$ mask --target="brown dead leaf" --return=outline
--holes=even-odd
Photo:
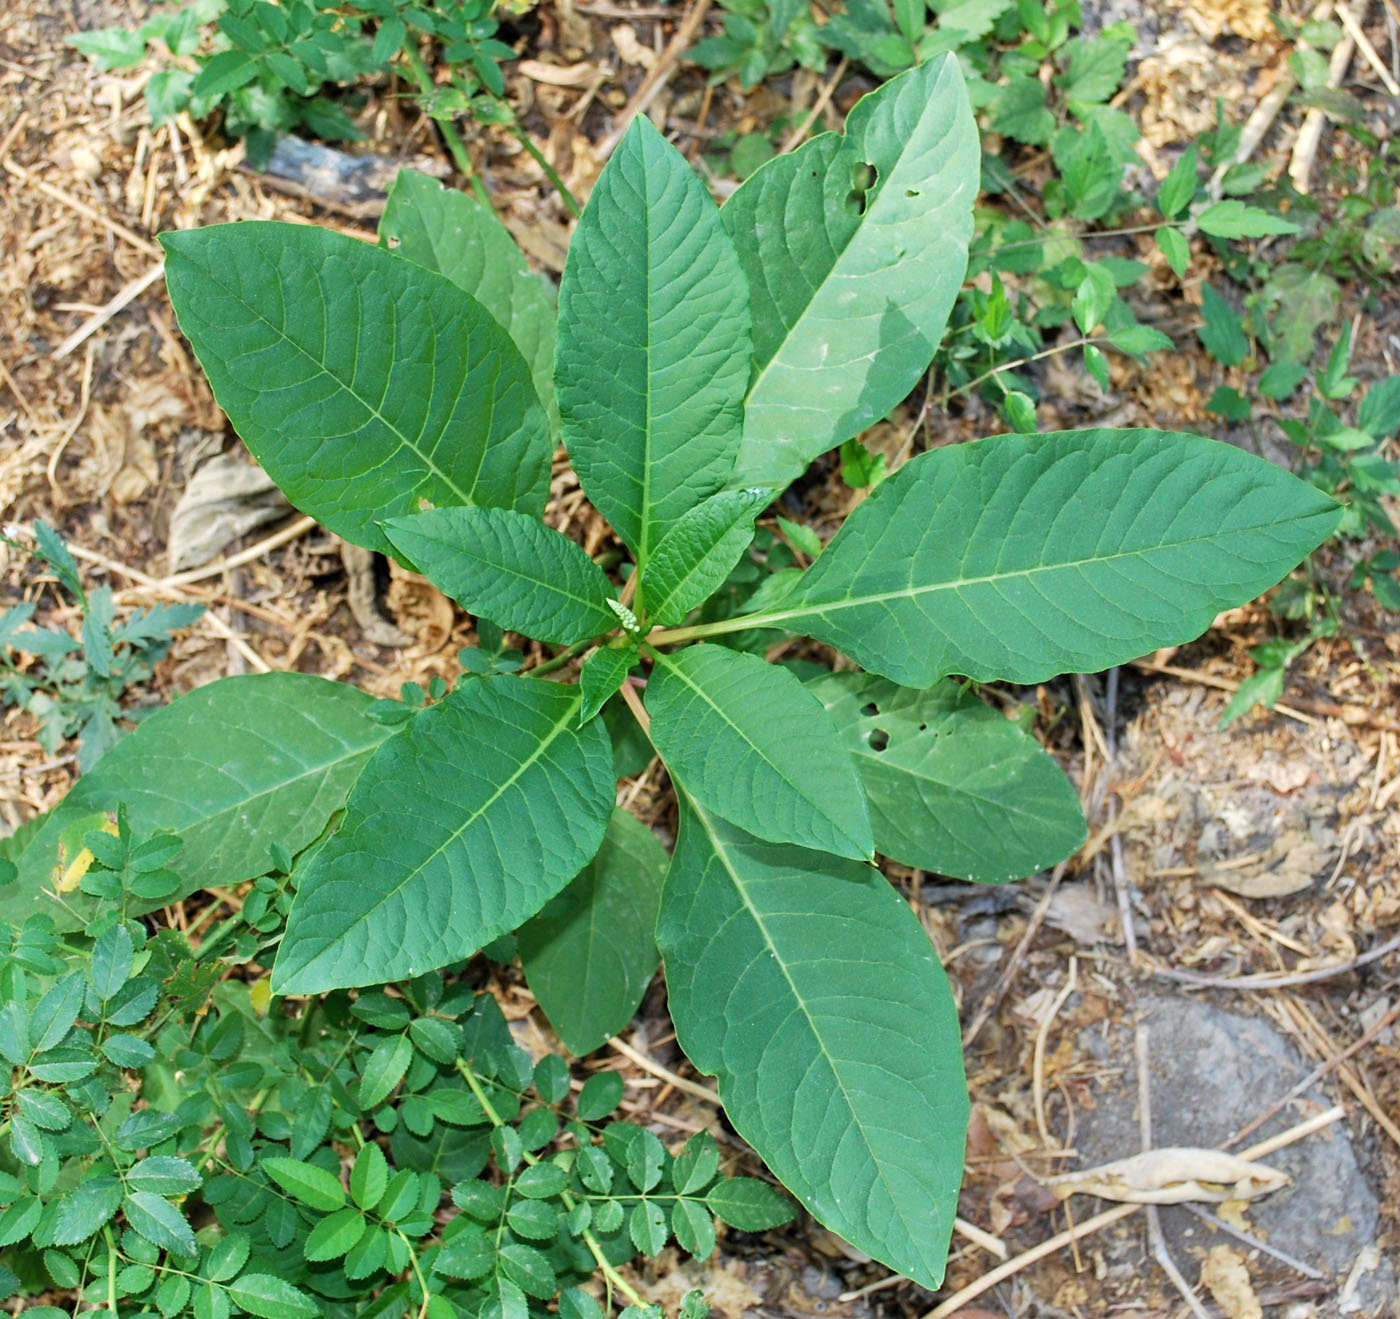
[[[523,76],[533,81],[555,87],[574,88],[584,88],[590,86],[603,75],[590,63],[582,62],[566,66],[549,64],[536,60],[521,60],[516,66],[517,71]]]
[[[1270,850],[1255,866],[1240,868],[1223,865],[1203,865],[1197,879],[1198,886],[1222,888],[1239,896],[1255,899],[1282,897],[1309,889],[1318,878],[1326,873],[1331,864],[1332,852],[1301,832],[1290,829],[1274,843]]]
[[[1252,1288],[1247,1267],[1242,1253],[1233,1247],[1226,1245],[1219,1245],[1211,1248],[1202,1266],[1201,1281],[1230,1319],[1262,1319],[1262,1307]]]
[[[1192,1201],[1219,1202],[1231,1199],[1251,1200],[1283,1187],[1289,1180],[1286,1175],[1268,1167],[1221,1151],[1190,1147],[1165,1147],[1081,1171],[1048,1178],[1044,1183],[1062,1200],[1079,1193],[1127,1203],[1169,1204]]]
[[[1278,36],[1270,17],[1271,5],[1268,0],[1194,0],[1185,8],[1185,16],[1202,36],[1213,42],[1228,32],[1251,42],[1268,42]]]
[[[633,27],[620,24],[613,27],[610,33],[615,47],[621,59],[627,63],[649,70],[655,64],[657,56],[655,51],[641,43]]]

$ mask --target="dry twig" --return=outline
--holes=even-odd
[[[613,129],[598,145],[596,152],[599,159],[606,160],[612,154],[636,115],[645,111],[675,71],[680,56],[692,43],[713,0],[697,0],[681,21],[672,37],[621,112]]]

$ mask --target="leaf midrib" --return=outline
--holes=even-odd
[[[793,780],[753,742],[752,738],[717,704],[668,656],[658,655],[658,659],[665,667],[669,673],[679,678],[691,691],[717,714],[726,725],[752,749],[762,763],[766,765],[844,839],[848,843],[860,849],[861,843],[849,835],[845,828],[837,823],[822,805]]]
[[[797,330],[826,287],[836,275],[852,245],[860,235],[885,196],[888,185],[908,149],[912,134],[904,141],[887,178],[883,173],[877,181],[873,198],[846,239],[836,251],[833,263],[818,283],[811,286],[811,293],[768,360],[757,372],[745,396],[746,406],[757,395],[763,381],[795,336]],[[865,138],[856,144],[849,134],[843,133],[841,143],[824,176],[823,184],[838,161],[848,158],[849,152],[861,157]],[[925,109],[932,104],[938,86],[942,83],[944,74],[940,73]],[[921,125],[925,114],[920,114],[915,130]]]
[[[462,819],[458,827],[448,833],[441,843],[418,864],[406,872],[398,884],[383,893],[378,901],[326,944],[327,948],[342,940],[347,931],[368,922],[381,907],[417,878],[512,788],[524,773],[537,763],[563,732],[567,731],[572,723],[576,702],[571,700],[546,734],[532,751],[496,789],[484,803]],[[326,952],[325,947],[298,970],[303,971]]]
[[[606,604],[607,596],[590,597],[576,594],[565,586],[545,577],[536,577],[524,570],[505,566],[488,558],[471,548],[445,538],[436,538],[424,533],[419,533],[423,540],[461,553],[462,557],[493,571],[507,574],[538,589],[546,596],[553,595],[581,606],[595,617],[589,621],[601,621],[600,633],[609,631],[617,624]],[[565,572],[570,572],[573,568],[566,563]],[[581,570],[583,565],[573,565]]]
[[[1037,819],[1042,817],[1017,805],[1014,800],[988,792],[980,792],[965,786],[966,780],[948,777],[940,778],[922,769],[898,763],[885,757],[884,753],[874,753],[865,748],[847,744],[847,748],[857,759],[859,763],[866,763],[893,773],[898,773],[977,803],[985,803],[1006,811],[1032,819]],[[1014,759],[1008,756],[995,767]]]
[[[1208,534],[1085,558],[1036,565],[1032,567],[905,588],[757,614],[745,615],[712,626],[706,630],[712,634],[777,623],[806,616],[822,616],[864,606],[916,599],[941,592],[999,583],[1016,579],[1031,579],[1038,574],[1082,569],[1123,559],[1142,557],[1204,544],[1220,547],[1221,533]],[[1237,528],[1229,535],[1247,535],[1252,532],[1277,530],[1283,523],[1273,522],[1262,526]],[[1290,521],[1300,521],[1318,514],[1295,516]],[[868,565],[867,560],[857,567],[858,573]],[[800,590],[803,584],[799,582],[794,589]]]
[[[272,321],[259,309],[217,276],[211,268],[206,268],[206,276],[271,330],[282,341],[289,345],[316,368],[336,382],[345,393],[359,403],[400,441],[401,446],[410,450],[432,474],[442,480],[451,491],[467,505],[473,502],[471,494],[460,489],[456,482],[425,452],[373,404],[357,392],[323,362],[319,362],[311,353]],[[436,370],[432,380],[435,388],[437,383]],[[319,284],[320,274],[319,268],[315,273]]]
[[[383,738],[333,759],[303,766],[302,772],[278,782],[252,795],[240,798],[234,802],[177,827],[182,831],[210,828],[213,822],[228,814],[241,814],[253,805],[273,796],[299,786],[319,775],[324,775],[345,763],[372,753],[386,740]],[[76,804],[80,809],[85,805],[96,808],[99,801],[112,797],[112,793],[98,790],[77,799]],[[150,788],[142,789],[132,788],[148,798],[180,803],[184,798]]]
[[[786,960],[771,935],[764,918],[752,901],[740,874],[730,861],[728,852],[713,827],[710,816],[681,783],[676,784],[703,824],[715,855],[721,862],[743,904],[759,931],[774,963],[780,970],[829,1070],[849,1114],[852,1126],[857,1130],[879,1179],[892,1204],[899,1205],[899,1197],[888,1182],[883,1161],[878,1158],[834,1057],[828,1050],[823,1036],[789,970]],[[911,1244],[916,1239],[900,1214],[900,1221]]]

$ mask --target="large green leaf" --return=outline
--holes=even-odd
[[[771,498],[772,492],[764,488],[751,488],[715,494],[680,517],[661,540],[642,573],[639,597],[653,621],[665,624],[681,622],[688,611],[702,603],[721,586],[753,538],[753,519]]]
[[[1036,435],[1009,435],[937,449],[909,461],[854,511],[825,551],[775,607],[712,627],[714,632],[766,625],[807,633],[840,649],[863,666],[908,687],[925,687],[948,674],[1032,684],[1063,672],[1094,672],[1200,635],[1220,610],[1244,603],[1277,581],[1335,529],[1341,510],[1331,498],[1260,458],[1200,436],[1143,430],[1088,430]]]
[[[826,133],[759,168],[722,207],[721,219],[735,243],[751,291],[755,363],[746,403],[743,445],[730,483],[737,485],[786,485],[816,456],[860,432],[906,398],[931,361],[964,274],[980,168],[978,141],[957,59],[945,54],[893,79],[853,107],[843,136]]]
[[[637,116],[602,173],[573,236],[561,285],[556,377],[565,444],[584,491],[643,563],[672,522],[728,480],[741,437],[743,392],[748,381],[751,337],[744,277],[715,205],[693,171],[644,116]]]
[[[421,713],[381,747],[355,785],[342,827],[316,853],[302,874],[273,974],[276,993],[307,993],[414,976],[466,957],[535,913],[590,860],[601,842],[614,800],[611,747],[601,720],[578,727],[579,689],[542,680],[500,676],[463,680],[446,698]]]
[[[381,245],[427,269],[438,271],[480,302],[507,332],[530,367],[534,387],[549,416],[553,432],[558,432],[558,412],[553,389],[555,307],[552,288],[528,267],[521,252],[501,222],[467,194],[443,187],[438,181],[410,170],[401,170],[392,185],[378,229]]]
[[[125,804],[133,833],[139,838],[161,829],[177,833],[184,845],[172,864],[183,880],[177,891],[156,901],[134,902],[127,909],[137,915],[211,885],[235,885],[272,869],[271,845],[278,842],[294,855],[318,838],[334,811],[342,808],[360,771],[390,730],[366,717],[371,697],[348,685],[297,672],[227,677],[187,694],[145,719],[81,778],[47,818],[21,859],[19,884],[5,892],[6,917],[18,921],[34,911],[46,911],[61,929],[80,928],[96,912],[96,901],[75,890],[64,895],[62,904],[47,896],[62,834],[77,820]]]
[[[1085,841],[1085,822],[1077,794],[1062,770],[1031,736],[950,679],[925,690],[902,688],[874,675],[842,671],[810,680],[806,685],[826,707],[851,752],[867,794],[877,851],[901,863],[978,882],[997,883],[1029,875],[1072,854]]]
[[[646,694],[653,743],[669,769],[702,804],[759,837],[831,851],[849,858],[871,858],[874,844],[864,793],[840,735],[818,700],[787,670],[768,664],[760,658],[715,645],[700,645],[658,657]]]
[[[384,531],[396,549],[438,588],[478,616],[539,641],[568,644],[614,630],[619,620],[607,603],[615,594],[602,571],[578,544],[529,515],[501,509],[462,507],[433,510],[384,522]]]
[[[683,805],[679,839],[663,891],[657,938],[666,964],[670,1008],[680,1044],[698,1069],[716,1076],[728,1118],[784,1184],[817,1218],[852,1244],[931,1289],[940,1283],[956,1209],[968,1109],[958,1022],[951,990],[926,935],[905,903],[874,869],[825,854],[760,842],[692,803]]]
[[[623,1028],[634,1014],[659,961],[654,936],[662,880],[669,862],[664,850],[650,830],[624,811],[614,810],[598,854],[570,884],[517,932],[519,952],[530,988],[561,1040],[574,1055],[585,1056]]]
[[[420,498],[436,505],[482,504],[540,514],[546,502],[552,446],[547,420],[520,352],[486,308],[445,277],[371,245],[327,229],[271,222],[241,222],[161,235],[170,297],[219,402],[249,448],[292,503],[350,541],[379,551],[389,548],[377,524],[383,517],[418,511]]]

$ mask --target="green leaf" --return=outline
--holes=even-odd
[[[1188,267],[1190,258],[1190,246],[1188,240],[1178,229],[1164,226],[1156,230],[1154,235],[1156,243],[1166,258],[1169,266],[1179,279],[1183,277]]]
[[[564,1290],[560,1295],[558,1303],[558,1314],[561,1319],[604,1319],[604,1313],[598,1301],[590,1294],[577,1287],[571,1287]]]
[[[752,345],[743,273],[709,194],[684,159],[642,114],[635,118],[602,173],[572,238],[561,284],[556,375],[564,439],[583,490],[643,564],[673,522],[729,478],[741,437],[743,397]]]
[[[530,1311],[525,1291],[508,1277],[499,1274],[491,1277],[485,1287],[486,1295],[477,1314],[479,1319],[529,1319]]]
[[[873,838],[863,790],[840,736],[818,701],[787,671],[753,656],[714,645],[698,645],[658,658],[646,694],[653,742],[669,769],[702,804],[757,836],[817,848],[860,860],[873,855]]]
[[[1318,392],[1327,400],[1339,400],[1349,395],[1359,382],[1355,377],[1348,377],[1345,372],[1350,361],[1352,341],[1351,325],[1344,324],[1337,340],[1329,354],[1327,363],[1323,371],[1319,373],[1316,381]]]
[[[1283,694],[1285,670],[1282,666],[1260,668],[1242,680],[1222,713],[1217,728],[1222,731],[1260,703],[1271,710]]]
[[[1020,391],[1012,390],[1007,393],[1003,401],[1007,419],[1015,431],[1027,434],[1035,433],[1037,428],[1034,404],[1028,395]]]
[[[754,1178],[739,1177],[725,1179],[714,1186],[705,1197],[708,1208],[726,1224],[742,1231],[762,1231],[784,1224],[793,1218],[792,1206],[779,1191],[765,1182]]]
[[[67,1255],[57,1250],[47,1249],[43,1252],[44,1268],[56,1286],[66,1290],[77,1288],[80,1284],[82,1276],[75,1262]],[[30,1314],[37,1307],[29,1307]]]
[[[698,1260],[705,1260],[713,1253],[716,1243],[716,1234],[712,1214],[693,1200],[681,1199],[676,1202],[672,1211],[672,1226],[678,1245]]]
[[[1147,353],[1171,349],[1173,345],[1171,339],[1160,330],[1139,324],[1135,324],[1122,327],[1109,331],[1107,336],[1110,344],[1119,350],[1130,355],[1141,357]]]
[[[243,1275],[227,1286],[228,1297],[244,1311],[261,1319],[313,1319],[322,1313],[322,1307],[299,1289],[278,1277],[268,1274],[251,1273]]]
[[[1357,425],[1378,440],[1400,430],[1400,376],[1391,376],[1371,387],[1361,402],[1357,418]]]
[[[519,950],[529,987],[561,1040],[574,1055],[582,1056],[597,1048],[631,1021],[659,961],[653,935],[667,855],[652,831],[624,811],[614,809],[599,852],[578,876],[517,932]]]
[[[1193,142],[1185,151],[1160,185],[1157,195],[1157,208],[1166,218],[1175,218],[1184,212],[1195,195],[1197,184],[1197,147]],[[1174,234],[1176,230],[1165,230]]]
[[[102,1041],[101,1050],[104,1057],[123,1069],[140,1069],[154,1058],[154,1047],[146,1040],[135,1034],[110,1034]]]
[[[390,549],[378,523],[386,517],[416,512],[421,498],[435,505],[482,504],[540,514],[547,496],[552,445],[545,415],[520,352],[486,309],[445,277],[333,230],[260,220],[163,234],[167,283],[181,329],[189,337],[219,403],[250,450],[292,503],[344,538],[374,550]]]
[[[258,76],[259,64],[257,59],[243,49],[230,49],[215,53],[205,62],[191,90],[193,95],[199,98],[218,99],[250,83]]]
[[[0,1211],[0,1246],[8,1246],[24,1240],[31,1235],[43,1215],[45,1206],[37,1197],[23,1196]]]
[[[397,550],[437,587],[474,614],[535,639],[565,645],[614,630],[618,622],[607,602],[616,594],[603,573],[578,544],[533,517],[507,510],[487,508],[444,508],[384,522],[384,532]]]
[[[443,700],[418,714],[376,753],[356,783],[340,830],[316,853],[298,880],[298,888],[273,973],[274,993],[301,993],[409,977],[465,957],[532,915],[589,861],[600,844],[616,796],[610,742],[601,720],[578,727],[579,689],[539,680],[500,675],[465,681]]]
[[[1270,364],[1260,377],[1258,384],[1259,392],[1266,397],[1277,400],[1281,400],[1290,396],[1306,376],[1307,368],[1299,363],[1284,361],[1278,361]],[[1364,401],[1362,407],[1364,412]]]
[[[225,1281],[234,1276],[246,1263],[251,1251],[251,1239],[246,1233],[234,1233],[221,1238],[209,1249],[201,1271],[204,1276],[215,1281]]]
[[[1046,88],[1037,78],[1017,74],[997,88],[991,104],[991,127],[993,131],[1008,136],[1028,145],[1042,146],[1048,143],[1056,127],[1056,119],[1046,106]]]
[[[86,1240],[109,1221],[121,1203],[123,1192],[121,1184],[114,1176],[99,1175],[86,1180],[68,1195],[61,1208],[54,1230],[54,1244],[60,1246],[74,1245]]]
[[[0,1057],[13,1066],[22,1066],[27,1063],[33,1051],[30,1018],[23,1002],[15,998],[0,1005]]]
[[[806,684],[827,709],[853,755],[868,797],[877,851],[904,864],[981,883],[998,883],[1028,875],[1072,855],[1085,839],[1085,821],[1076,791],[1054,759],[1029,735],[954,682],[945,681],[923,691],[900,687],[874,675],[845,672],[815,678]]]
[[[539,1200],[518,1200],[511,1203],[506,1215],[508,1226],[518,1235],[532,1241],[551,1241],[560,1234],[558,1211],[552,1206]]]
[[[670,1234],[664,1213],[657,1203],[643,1199],[632,1208],[628,1217],[629,1234],[634,1245],[641,1254],[652,1257],[660,1254]]]
[[[672,1183],[678,1193],[685,1195],[698,1193],[711,1183],[719,1171],[719,1155],[712,1138],[704,1133],[691,1138],[682,1151],[675,1156],[671,1171]]]
[[[1226,199],[1214,203],[1194,218],[1201,231],[1217,238],[1228,239],[1298,233],[1298,226],[1283,218],[1235,199]]]
[[[745,405],[743,441],[731,486],[787,485],[815,457],[866,429],[907,396],[932,359],[963,278],[981,169],[977,137],[956,57],[944,54],[890,80],[851,109],[843,136],[827,133],[763,165],[726,202],[720,215],[738,250],[753,307],[754,370]]]
[[[30,1028],[34,1051],[41,1053],[61,1044],[76,1021],[83,1004],[85,993],[85,978],[82,971],[75,970],[55,983],[36,1004],[31,1017]]]
[[[555,1269],[543,1251],[520,1242],[507,1241],[500,1245],[498,1253],[499,1266],[503,1279],[513,1283],[529,1295],[542,1300],[552,1300],[559,1290]]]
[[[120,27],[73,33],[65,37],[66,42],[93,60],[99,71],[104,72],[135,67],[145,56],[147,43],[140,33]]]
[[[127,1185],[137,1190],[166,1195],[184,1194],[198,1189],[202,1184],[202,1177],[192,1164],[185,1159],[176,1156],[162,1155],[144,1158],[131,1167],[126,1174]]]
[[[15,1098],[20,1113],[39,1128],[51,1131],[65,1131],[72,1125],[73,1115],[65,1103],[56,1095],[46,1091],[28,1088],[19,1091]]]
[[[20,1112],[11,1112],[9,1123],[9,1148],[15,1159],[27,1166],[36,1167],[44,1161],[46,1145],[40,1126]]]
[[[367,1230],[373,1230],[358,1207],[348,1206],[331,1214],[318,1222],[306,1239],[303,1252],[307,1261],[322,1262],[341,1258],[356,1245]]]
[[[596,1121],[605,1117],[616,1109],[621,1100],[624,1086],[623,1079],[618,1073],[610,1071],[599,1071],[590,1076],[581,1089],[577,1103],[577,1114],[583,1121]]]
[[[96,1070],[98,1063],[96,1055],[88,1048],[76,1046],[62,1046],[37,1056],[29,1063],[28,1070],[33,1079],[54,1084],[66,1084],[78,1080]]]
[[[753,539],[755,516],[771,501],[772,491],[764,487],[721,492],[704,501],[678,519],[660,542],[642,572],[639,597],[651,619],[662,624],[680,623],[689,611],[702,603],[722,585]]]
[[[273,673],[225,678],[195,690],[145,718],[74,785],[21,858],[19,889],[5,895],[6,917],[16,921],[43,910],[60,929],[80,928],[97,910],[97,901],[77,892],[66,893],[63,907],[44,897],[63,832],[77,819],[125,804],[133,835],[176,832],[185,844],[178,862],[183,882],[168,898],[128,901],[128,914],[141,914],[211,884],[237,884],[265,873],[270,844],[276,840],[294,855],[318,837],[333,812],[341,807],[366,760],[390,730],[364,716],[373,698],[349,685],[299,673]]]
[[[1111,272],[1102,265],[1094,264],[1084,266],[1084,273],[1072,302],[1072,311],[1075,322],[1082,334],[1087,335],[1101,323],[1105,314],[1116,299],[1116,288]]]
[[[157,1194],[137,1190],[124,1196],[122,1206],[128,1225],[136,1232],[154,1245],[183,1256],[198,1256],[198,1249],[191,1228],[183,1213],[174,1205]]]
[[[666,1153],[657,1135],[643,1128],[637,1128],[627,1146],[626,1170],[630,1181],[637,1190],[643,1192],[651,1191],[658,1186],[664,1168]]]
[[[98,999],[104,1002],[112,998],[126,982],[133,970],[134,946],[131,933],[124,924],[118,924],[105,931],[94,944],[88,970],[88,978]]]
[[[494,1237],[488,1237],[484,1232],[460,1232],[443,1244],[434,1263],[434,1271],[445,1276],[459,1279],[472,1280],[483,1276],[493,1269],[496,1258]]]
[[[366,1111],[375,1108],[384,1100],[403,1077],[413,1057],[412,1042],[406,1034],[384,1037],[375,1045],[365,1063],[357,1097],[359,1103]]]
[[[350,1178],[350,1191],[354,1203],[363,1210],[375,1209],[383,1196],[388,1182],[387,1160],[381,1147],[372,1141],[362,1146],[352,1167]]]
[[[299,1202],[314,1210],[330,1213],[345,1207],[345,1191],[337,1177],[325,1169],[304,1161],[280,1157],[266,1157],[259,1164],[268,1175]]]
[[[1090,38],[1080,38],[1068,44],[1069,60],[1065,74],[1058,81],[1064,86],[1067,97],[1080,104],[1090,104],[1108,101],[1123,80],[1129,47],[1127,43],[1110,39],[1102,33]]]
[[[541,1162],[525,1169],[516,1180],[514,1189],[521,1195],[533,1199],[544,1199],[556,1196],[566,1189],[568,1184],[568,1175],[559,1165],[549,1162]]]
[[[908,687],[925,687],[954,672],[981,681],[1039,682],[1061,672],[1094,672],[1201,634],[1220,610],[1250,600],[1281,577],[1334,530],[1341,516],[1335,501],[1260,458],[1199,436],[1151,431],[1088,430],[992,439],[945,447],[913,458],[856,509],[821,556],[773,608],[726,622],[726,630],[768,625],[807,633],[840,649],[864,667]]]
[[[759,842],[686,799],[657,929],[666,962],[670,1005],[680,1044],[699,1070],[716,1076],[727,1117],[790,1191],[824,1224],[855,1246],[933,1290],[940,1284],[957,1203],[968,1109],[958,1019],[950,987],[919,921],[876,870],[825,854]],[[721,1215],[719,1186],[706,1201]]]
[[[1239,316],[1225,299],[1208,284],[1202,288],[1203,297],[1202,312],[1204,323],[1197,333],[1202,344],[1220,364],[1228,367],[1240,364],[1249,353],[1250,343]]]
[[[1086,369],[1102,391],[1107,392],[1109,388],[1109,377],[1107,361],[1101,350],[1092,345],[1086,345],[1083,350],[1083,358]]]
[[[467,194],[445,188],[436,180],[410,170],[401,170],[390,189],[378,230],[380,243],[397,255],[438,272],[476,299],[508,333],[529,367],[535,390],[549,417],[552,431],[557,434],[559,425],[553,387],[555,311],[548,284],[529,269],[519,249],[501,222]]]
[[[599,713],[606,702],[617,692],[627,675],[639,662],[639,654],[633,645],[622,647],[604,647],[597,650],[586,659],[580,672],[581,707],[579,717],[580,724],[587,723]]]
[[[429,1017],[420,1017],[413,1020],[409,1028],[409,1036],[419,1052],[437,1063],[450,1065],[456,1061],[461,1045],[461,1028],[441,1018]]]
[[[859,438],[852,438],[841,443],[839,451],[841,480],[852,489],[861,489],[877,485],[887,476],[888,458],[884,453],[872,454]]]
[[[1251,413],[1250,402],[1236,390],[1228,386],[1216,386],[1206,403],[1206,410],[1229,421],[1240,423],[1248,420]]]
[[[155,1303],[161,1314],[168,1319],[172,1319],[183,1312],[190,1299],[191,1280],[186,1276],[172,1272],[166,1274],[157,1287],[154,1297]]]

